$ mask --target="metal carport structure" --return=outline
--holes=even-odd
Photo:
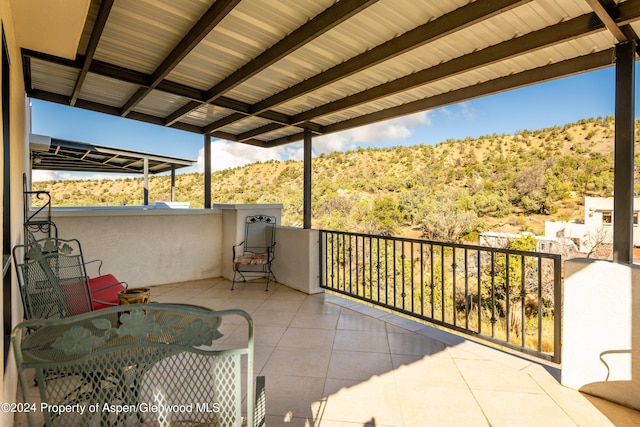
[[[179,158],[87,143],[30,134],[31,170],[44,170],[107,173],[140,174],[144,175],[144,205],[148,205],[148,175],[166,172],[171,172],[171,202],[174,202],[175,188],[175,173],[176,169],[190,166],[196,161]]]

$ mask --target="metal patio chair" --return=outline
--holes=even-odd
[[[127,288],[126,283],[118,281],[112,274],[101,275],[100,269],[102,262],[98,260],[94,261],[97,265],[98,275],[90,278],[87,273],[87,264],[84,260],[80,243],[76,238],[67,240],[50,237],[36,241],[30,233],[29,240],[26,245],[18,245],[13,248],[13,256],[18,278],[25,319],[42,318],[62,318],[112,306],[118,305],[118,292]]]
[[[254,326],[251,316],[242,310],[214,311],[204,307],[156,303],[120,306],[62,319],[41,319],[22,322],[13,331],[11,338],[26,407],[34,405],[28,386],[28,379],[35,375],[40,400],[44,405],[38,404],[46,426],[162,426],[257,427],[265,425],[265,400],[264,377],[254,378]],[[227,321],[247,332],[247,340],[220,350],[221,327]],[[37,424],[33,413],[27,413],[30,427]],[[55,411],[62,406],[70,409],[65,412]],[[26,330],[36,331],[27,335]]]
[[[245,283],[248,277],[265,277],[266,285],[265,291],[268,291],[269,282],[277,281],[271,267],[275,254],[275,236],[276,216],[256,215],[254,216],[248,216],[245,220],[245,234],[244,241],[237,245],[233,246],[233,265],[234,273],[231,290],[233,290],[236,282],[240,281],[240,277]]]

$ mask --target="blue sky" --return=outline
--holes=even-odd
[[[435,144],[450,139],[461,139],[490,134],[511,134],[524,129],[533,130],[574,122],[584,118],[614,115],[615,68],[609,68],[497,94],[343,132],[314,138],[314,154],[366,147],[379,147],[422,144]],[[194,167],[182,169],[177,173],[203,171],[203,136],[126,119],[40,101],[32,100],[32,132],[52,137],[184,158],[198,161]],[[302,143],[296,143],[270,149],[266,149],[214,139],[212,170],[218,170],[262,160],[302,159]],[[113,178],[113,175],[103,175],[34,171],[34,180],[93,178]]]

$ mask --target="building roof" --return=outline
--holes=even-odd
[[[328,134],[469,99],[613,65],[616,43],[637,39],[640,28],[640,0],[476,0],[342,0],[174,0],[170,2],[142,2],[138,0],[91,0],[84,28],[74,58],[63,58],[40,50],[22,49],[26,91],[30,97],[254,145],[271,147],[302,139],[306,129],[313,135]],[[40,1],[41,7],[57,7]]]
[[[97,172],[116,173],[144,174],[144,159],[148,160],[148,173],[155,174],[185,167],[192,165],[196,161],[178,158],[92,144],[52,138],[40,137],[37,144],[32,143],[32,169]],[[50,143],[42,143],[43,139]]]

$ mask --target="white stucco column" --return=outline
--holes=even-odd
[[[562,384],[633,408],[640,409],[640,266],[616,263],[602,260],[575,259],[565,262],[562,359]]]

